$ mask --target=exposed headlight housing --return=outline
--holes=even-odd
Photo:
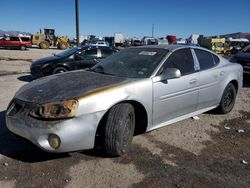
[[[76,100],[66,100],[68,101],[63,101],[59,102],[44,104],[40,105],[30,111],[30,116],[41,119],[43,118],[46,119],[62,119],[71,118],[75,116],[77,111],[78,105],[78,101]]]

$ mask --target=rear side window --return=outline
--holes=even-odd
[[[194,50],[200,65],[200,70],[203,70],[211,68],[215,66],[217,64],[215,63],[217,61],[218,63],[218,57],[217,57],[211,53],[203,50],[195,49]],[[215,62],[215,58],[216,60]]]
[[[26,37],[21,37],[21,40],[26,42],[30,41],[30,38]]]
[[[113,50],[109,49],[102,49],[101,52],[103,58],[107,57],[108,56],[113,54],[114,53]]]
[[[190,74],[191,73],[195,72],[194,66],[194,62],[192,54],[190,49],[188,48],[184,48],[186,49],[181,49],[176,51],[172,53],[168,59],[166,61],[163,66],[163,67],[162,71],[167,68],[175,68],[179,69],[182,75]]]
[[[92,59],[97,57],[97,49],[89,49],[91,50],[86,50],[85,53],[82,54],[85,60],[86,59]]]

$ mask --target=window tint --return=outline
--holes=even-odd
[[[200,65],[200,70],[208,69],[214,66],[215,66],[215,62],[213,56],[214,55],[209,52],[203,50],[195,49],[194,50]]]
[[[13,41],[19,41],[19,38],[17,37],[10,37],[10,40]]]
[[[163,66],[163,69],[160,71],[162,71],[167,68],[175,68],[179,69],[182,75],[193,73],[195,71],[194,68],[194,62],[192,54],[189,48],[184,48],[186,49],[181,49],[174,52],[170,56],[166,61]]]
[[[31,38],[26,37],[21,37],[21,40],[26,42],[31,40],[29,39]]]
[[[98,57],[97,56],[97,49],[92,49],[90,50],[86,50],[85,53],[82,54],[85,60],[86,59],[90,59]]]

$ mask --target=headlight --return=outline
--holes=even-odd
[[[41,68],[42,69],[43,69],[50,65],[50,63],[46,63],[42,65]]]
[[[78,106],[78,101],[76,100],[68,100],[66,101],[59,102],[44,104],[39,106],[31,110],[30,113],[31,116],[36,118],[55,119],[62,119],[74,117],[76,114]]]

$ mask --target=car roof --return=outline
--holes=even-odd
[[[208,51],[212,53],[213,53],[213,52],[205,48],[197,46],[189,45],[185,44],[181,45],[183,44],[161,44],[159,45],[149,45],[145,46],[133,47],[131,48],[157,48],[169,50],[170,52],[174,51],[178,49],[185,48],[191,48],[189,47],[196,49],[200,49]]]

